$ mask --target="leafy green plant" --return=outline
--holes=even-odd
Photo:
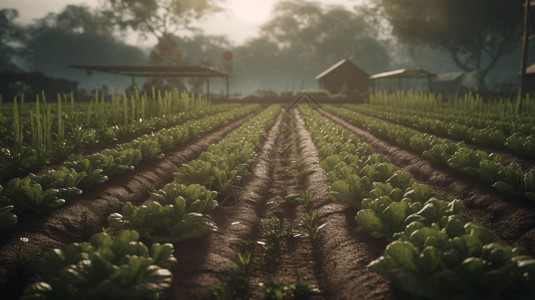
[[[33,299],[37,298],[56,299],[74,298],[83,299],[92,299],[96,298],[107,299],[157,299],[160,292],[170,286],[172,275],[169,269],[177,260],[172,256],[174,247],[170,244],[154,244],[149,248],[139,241],[139,235],[134,231],[122,231],[115,238],[105,233],[98,233],[92,236],[89,242],[69,244],[64,250],[55,249],[47,251],[40,260],[40,274],[43,281],[33,284],[26,288],[21,299]]]

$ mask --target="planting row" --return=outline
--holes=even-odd
[[[17,216],[29,210],[40,213],[45,213],[64,204],[66,199],[82,193],[81,188],[86,188],[92,185],[104,182],[111,176],[115,176],[128,170],[132,170],[142,160],[149,160],[161,158],[164,152],[195,138],[229,122],[259,109],[259,105],[249,105],[195,120],[191,120],[172,128],[164,129],[150,135],[144,135],[127,143],[121,144],[113,149],[106,149],[100,152],[85,156],[75,155],[62,166],[55,170],[48,171],[40,175],[30,175],[21,179],[17,178],[12,179],[8,182],[3,190],[0,185],[0,228],[11,227],[17,223]]]
[[[366,129],[376,135],[413,151],[432,161],[444,164],[460,172],[474,177],[488,184],[503,193],[514,196],[523,196],[531,202],[535,202],[535,170],[524,173],[520,165],[516,163],[506,163],[501,156],[484,152],[479,150],[473,150],[461,142],[455,143],[447,139],[439,138],[429,134],[423,133],[358,113],[328,105],[325,109],[355,125]]]
[[[359,142],[358,138],[333,122],[321,117],[318,112],[301,107],[306,124],[319,151],[320,165],[327,173],[331,197],[335,202],[348,204],[357,210],[355,221],[359,229],[365,231],[374,237],[383,237],[390,241],[383,255],[368,266],[390,279],[394,284],[413,295],[433,299],[460,298],[527,298],[535,296],[535,260],[520,248],[505,247],[493,241],[493,233],[474,222],[465,223],[458,211],[464,207],[460,199],[446,200],[425,185],[415,183],[411,178],[378,154],[374,154],[369,145]]]
[[[401,111],[393,112],[388,112],[382,107],[374,106],[352,105],[344,105],[345,108],[395,123],[411,127],[417,130],[431,133],[453,139],[462,140],[486,147],[502,148],[521,156],[532,159],[535,158],[535,138],[532,134],[535,127],[534,124],[529,124],[518,122],[506,122],[490,121],[489,126],[476,127],[471,125],[463,124],[460,117],[449,115],[450,116],[443,115],[443,120],[431,117],[423,117],[416,111],[405,112]],[[508,128],[507,132],[502,129],[507,125],[518,124],[513,128]]]
[[[51,112],[52,105],[45,103],[41,105],[38,99],[34,107],[28,115],[23,114],[16,100],[13,104],[12,120],[5,130],[11,129],[11,134],[0,136],[0,140],[6,147],[0,148],[5,160],[4,166],[0,169],[5,179],[25,175],[28,170],[37,171],[52,160],[62,160],[70,153],[79,153],[83,151],[105,146],[119,142],[125,142],[139,136],[176,125],[205,115],[220,112],[232,106],[212,107],[206,101],[193,99],[186,94],[175,100],[184,106],[182,112],[172,113],[177,109],[172,109],[166,114],[143,117],[146,113],[140,113],[140,118],[135,118],[136,107],[134,98],[123,100],[124,105],[119,106],[124,113],[124,121],[117,123],[108,118],[116,114],[106,111],[107,102],[95,100],[100,113],[96,113],[91,110],[93,102],[89,103],[89,109],[84,116],[72,111],[75,103],[71,98],[71,113],[66,113],[62,99],[58,99],[56,113]],[[147,101],[144,97],[137,101],[144,105]],[[120,98],[113,98],[112,103],[118,102]],[[76,105],[87,105],[78,103]],[[130,105],[126,105],[129,101]]]
[[[528,96],[524,98],[511,100],[507,99],[484,101],[482,97],[476,94],[467,93],[462,96],[450,97],[444,100],[441,95],[430,94],[432,93],[398,91],[394,93],[377,93],[370,96],[369,103],[374,106],[384,107],[391,109],[406,109],[410,111],[426,112],[429,116],[440,118],[441,115],[457,115],[469,121],[473,120],[476,124],[481,122],[486,123],[492,121],[517,121],[534,123],[533,116],[535,112],[535,98]]]
[[[145,238],[156,241],[176,242],[185,239],[198,238],[211,231],[216,229],[215,225],[205,213],[215,208],[218,203],[214,200],[218,193],[227,196],[232,196],[230,189],[241,181],[242,177],[248,174],[248,167],[256,159],[256,152],[266,131],[273,123],[280,110],[280,106],[272,106],[237,129],[232,132],[217,144],[212,145],[195,160],[181,166],[180,172],[175,173],[175,182],[167,185],[159,191],[152,194],[151,198],[152,202],[147,206],[141,206],[137,207],[130,203],[126,203],[123,207],[122,214],[112,214],[108,219],[110,226],[117,229],[135,229]]]
[[[245,123],[217,144],[213,145],[196,160],[182,166],[181,173],[176,174],[175,182],[168,184],[151,195],[151,204],[137,207],[130,203],[125,204],[121,214],[111,214],[108,219],[110,226],[120,232],[114,237],[104,232],[93,235],[88,242],[70,244],[63,250],[56,249],[45,252],[40,262],[40,273],[43,281],[30,285],[25,291],[22,299],[62,299],[72,297],[83,298],[130,299],[157,299],[160,292],[171,285],[172,275],[169,270],[175,262],[172,245],[155,243],[149,248],[139,241],[140,235],[146,241],[174,242],[201,237],[218,228],[206,213],[219,206],[216,200],[217,191],[211,191],[199,184],[212,185],[208,182],[197,181],[192,177],[181,175],[191,164],[201,162],[212,165],[210,177],[214,179],[221,173],[229,173],[225,178],[229,183],[236,184],[240,177],[246,174],[248,165],[253,161],[262,137],[273,122],[280,110],[280,105],[269,108]],[[196,179],[205,180],[204,176]],[[235,153],[240,153],[236,158]]]

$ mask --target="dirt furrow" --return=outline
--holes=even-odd
[[[172,269],[174,279],[171,288],[167,290],[161,295],[161,299],[211,299],[213,290],[215,284],[229,281],[228,266],[236,261],[236,257],[245,247],[245,242],[257,239],[259,232],[259,216],[264,209],[266,200],[262,195],[268,187],[270,179],[269,164],[269,154],[274,145],[275,138],[281,123],[282,115],[280,115],[275,123],[268,132],[257,158],[251,169],[251,175],[242,183],[243,193],[238,197],[239,204],[228,207],[220,207],[210,213],[219,230],[199,240],[192,240],[175,243],[175,256],[179,260]]]
[[[318,264],[319,271],[322,275],[323,286],[325,294],[325,299],[405,299],[407,295],[393,286],[387,279],[367,268],[368,263],[382,255],[387,244],[386,240],[373,238],[362,232],[355,232],[356,225],[354,219],[356,212],[344,205],[333,203],[328,196],[327,178],[325,172],[319,165],[318,151],[305,127],[304,122],[296,110],[297,128],[300,139],[300,152],[305,167],[308,171],[305,182],[305,187],[314,197],[314,208],[317,209],[319,224],[326,224],[320,231],[321,238],[319,244],[318,255],[319,259]]]
[[[305,190],[301,183],[305,175],[305,170],[298,152],[294,132],[295,124],[287,113],[270,156],[271,180],[270,185],[264,196],[267,201],[265,210],[261,217],[261,230],[259,239],[254,244],[255,266],[250,277],[249,287],[251,299],[261,299],[265,298],[265,292],[261,285],[268,287],[275,282],[279,282],[285,285],[294,284],[299,281],[322,288],[322,284],[318,280],[316,264],[315,249],[310,239],[305,219],[306,209],[297,199]],[[313,297],[324,298],[323,294],[319,294]],[[321,224],[312,224],[316,226]]]
[[[446,166],[431,162],[412,152],[377,137],[367,131],[357,127],[338,117],[321,110],[322,114],[349,130],[363,141],[371,145],[374,151],[383,155],[402,170],[410,175],[415,181],[426,184],[438,191],[442,191],[445,195],[462,199],[467,208],[460,213],[467,218],[479,221],[497,234],[497,240],[505,244],[524,247],[533,255],[535,251],[535,209],[524,199],[505,196],[494,189],[468,176],[461,174]]]
[[[55,248],[62,248],[68,243],[85,241],[91,234],[101,231],[107,223],[107,217],[111,213],[120,211],[123,203],[127,202],[140,203],[149,197],[151,192],[156,190],[173,180],[173,173],[179,169],[180,165],[195,158],[210,145],[219,141],[227,134],[238,127],[255,114],[254,113],[233,122],[181,147],[167,152],[165,157],[159,161],[144,162],[138,165],[135,170],[113,178],[107,182],[94,187],[90,190],[84,190],[83,194],[68,201],[65,206],[52,211],[48,214],[43,216],[35,214],[26,215],[20,224],[12,230],[2,232],[0,251],[0,294],[6,299],[17,298],[27,283],[37,280],[38,260],[45,251]],[[18,239],[22,237],[28,238],[28,242],[24,244]]]

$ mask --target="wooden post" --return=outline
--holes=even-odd
[[[207,78],[207,99],[210,100],[210,78],[209,76],[205,78]]]
[[[519,102],[522,97],[525,97],[526,91],[526,75],[527,59],[529,47],[529,26],[530,4],[530,0],[525,0],[524,9],[524,25],[522,40],[522,46],[521,63],[519,91]]]
[[[427,76],[428,86],[428,92],[431,93],[432,91],[432,84],[431,77],[429,76]]]
[[[229,77],[227,76],[225,77],[226,81],[226,96],[228,102],[229,99]]]

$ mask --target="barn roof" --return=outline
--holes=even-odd
[[[345,64],[349,64],[356,69],[361,71],[362,73],[367,75],[366,73],[359,68],[353,63],[349,60],[347,59],[343,59],[341,60],[330,67],[315,77],[316,80],[318,80],[324,77],[329,74],[333,71],[337,69],[341,66]]]
[[[433,73],[424,70],[420,68],[415,68],[417,69],[406,70],[408,69],[400,69],[387,72],[380,73],[370,76],[370,79],[397,78],[422,78],[437,77],[437,75]]]
[[[83,69],[88,72],[97,71],[120,75],[140,77],[158,76],[169,77],[228,77],[227,74],[204,67],[200,66],[155,66],[111,65],[68,65],[72,68]]]

